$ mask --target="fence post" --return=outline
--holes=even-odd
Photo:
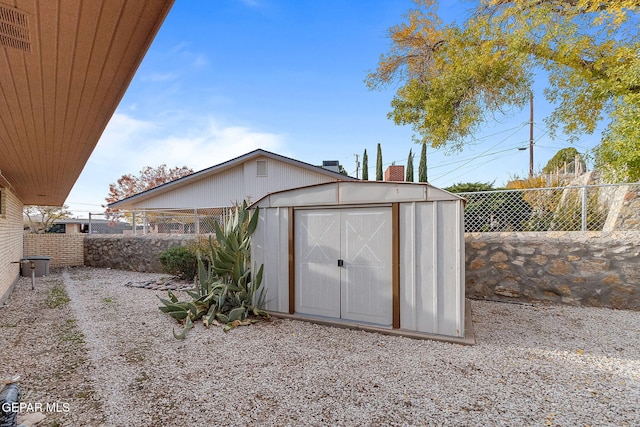
[[[199,233],[200,235],[199,228],[199,224],[198,213],[197,208],[194,208],[194,234],[198,235]]]
[[[89,212],[89,219],[88,234],[92,235],[92,214],[93,213]]]
[[[587,230],[587,187],[585,184],[582,188],[582,213],[581,217],[582,221],[581,228],[582,232]]]
[[[147,235],[148,233],[148,223],[147,212],[145,208],[143,211],[143,236]]]

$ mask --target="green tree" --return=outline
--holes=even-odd
[[[409,182],[413,182],[414,180],[413,158],[413,156],[412,149],[411,148],[408,155],[406,173],[405,181]]]
[[[29,228],[31,233],[47,233],[57,220],[71,218],[72,213],[69,211],[69,207],[66,204],[61,207],[55,206],[27,206],[23,208],[23,213],[27,220],[27,225]]]
[[[613,121],[605,132],[601,144],[595,148],[594,153],[595,167],[603,172],[603,178],[610,183],[625,182],[640,182],[640,127],[638,123],[640,115],[640,96],[636,96],[636,102],[627,101],[624,106],[615,110],[611,115]]]
[[[377,145],[377,150],[376,171],[376,181],[381,181],[383,180],[382,161],[382,154],[381,145],[379,142]]]
[[[493,183],[471,182],[466,183],[458,183],[448,187],[444,188],[447,191],[454,193],[460,193],[477,192],[497,190],[493,187]]]
[[[423,143],[422,146],[420,157],[418,172],[418,182],[428,182],[427,169],[427,160],[426,143]]]
[[[144,167],[140,172],[138,176],[127,174],[118,179],[116,183],[110,183],[108,195],[105,199],[107,203],[112,203],[150,189],[193,173],[193,170],[185,166],[167,169],[166,163],[155,168],[148,166]]]
[[[560,150],[550,159],[542,170],[543,173],[548,174],[553,174],[560,170],[571,172],[576,172],[576,168],[582,171],[586,171],[586,165],[581,154],[573,147],[569,147]]]
[[[368,158],[367,151],[365,148],[363,156],[362,175],[362,180],[368,180]]]
[[[462,24],[443,24],[437,14],[437,0],[416,0],[417,8],[407,13],[406,22],[390,28],[391,50],[381,57],[377,69],[368,75],[366,82],[373,89],[399,83],[389,116],[397,124],[410,124],[419,140],[435,147],[446,146],[459,149],[479,127],[496,113],[520,109],[528,103],[535,76],[542,70],[548,78],[544,96],[556,107],[546,121],[552,134],[559,128],[573,139],[583,133],[592,133],[607,111],[611,120],[605,136],[613,151],[621,152],[618,145],[623,144],[625,131],[637,133],[640,126],[640,116],[637,112],[640,101],[640,39],[638,35],[640,4],[637,0],[610,0],[606,2],[589,0],[480,0]],[[630,167],[634,160],[621,160]]]
[[[109,192],[105,199],[107,203],[112,203],[151,189],[166,183],[183,177],[193,173],[193,170],[185,166],[167,169],[166,163],[155,168],[148,166],[144,167],[137,176],[130,174],[124,175],[116,181],[118,182],[109,184]],[[132,219],[130,213],[121,214],[118,210],[106,208],[107,218],[114,219],[121,217]],[[156,222],[157,218],[152,214],[147,217],[151,219],[152,224]]]

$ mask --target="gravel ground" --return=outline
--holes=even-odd
[[[477,345],[469,346],[389,336],[323,326],[280,318],[224,333],[220,328],[204,329],[200,323],[180,342],[170,332],[179,325],[157,309],[162,292],[123,286],[127,283],[162,276],[101,269],[73,268],[38,279],[36,291],[31,291],[31,279],[22,277],[6,307],[0,310],[0,378],[20,373],[24,403],[66,402],[68,411],[45,413],[44,426],[183,426],[187,425],[332,426],[426,425],[467,426],[640,426],[640,312],[561,306],[532,306],[470,301]]]

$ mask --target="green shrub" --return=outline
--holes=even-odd
[[[175,275],[187,280],[193,280],[197,274],[198,268],[198,263],[196,254],[188,248],[183,246],[175,246],[168,249],[160,255],[159,259],[163,267],[164,272]]]

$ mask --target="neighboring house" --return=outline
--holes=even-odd
[[[189,210],[209,208],[226,208],[246,200],[250,202],[259,200],[267,194],[296,187],[338,181],[352,181],[356,179],[322,167],[316,166],[260,149],[253,151],[228,161],[200,171],[110,204],[108,208],[123,210],[149,210],[180,209]]]
[[[158,30],[173,4],[173,0],[131,1],[93,0],[66,0],[62,2],[31,0],[0,0],[0,108],[0,304],[6,299],[19,276],[19,262],[23,256],[23,205],[62,206],[114,112]]]
[[[131,232],[132,228],[131,224],[125,222],[93,218],[89,219],[83,218],[72,218],[68,219],[56,219],[46,232],[56,234],[76,234],[80,233],[103,234],[124,234],[126,231]],[[29,221],[25,220],[24,229],[33,232]]]

